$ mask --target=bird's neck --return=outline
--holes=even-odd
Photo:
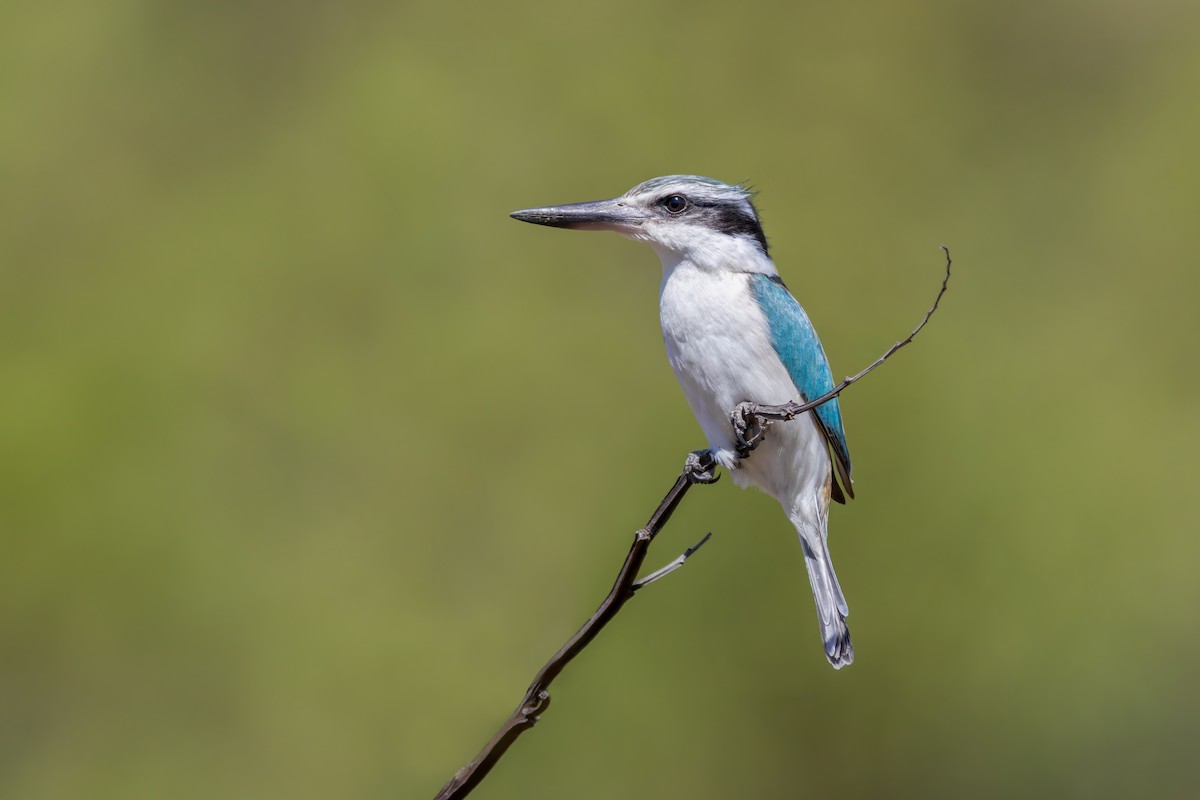
[[[772,260],[754,243],[744,238],[723,236],[682,251],[654,246],[662,264],[664,285],[677,271],[687,272],[692,270],[712,274],[735,273],[755,273],[778,277],[778,272]]]

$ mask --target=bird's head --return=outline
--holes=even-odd
[[[651,179],[634,187],[623,195],[612,199],[521,210],[510,214],[515,219],[536,224],[571,229],[614,231],[633,239],[647,242],[658,252],[665,265],[685,259],[703,268],[719,269],[726,264],[746,264],[748,260],[767,259],[767,242],[751,199],[752,192],[741,185],[731,185],[700,176],[676,175]]]

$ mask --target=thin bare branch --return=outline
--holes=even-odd
[[[942,283],[933,303],[922,320],[905,339],[897,342],[888,349],[881,357],[855,375],[846,378],[837,387],[813,401],[805,403],[798,407],[794,413],[796,415],[817,407],[837,396],[845,389],[861,379],[881,365],[899,350],[911,343],[926,325],[938,308],[941,300],[948,288],[948,283],[951,276],[952,261],[950,251],[946,245],[939,245],[945,255],[945,273]]]
[[[631,548],[608,595],[593,615],[537,673],[519,705],[475,758],[457,772],[436,796],[436,800],[449,800],[466,797],[494,766],[518,737],[536,723],[549,704],[548,687],[572,659],[580,653],[611,620],[637,589],[636,579],[652,541],[667,522],[690,487],[707,481],[695,479],[692,460],[688,463],[651,517],[646,526],[636,532]],[[679,559],[680,563],[698,548],[699,543]],[[710,471],[713,466],[710,455],[706,466]]]

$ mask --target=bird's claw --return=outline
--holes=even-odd
[[[689,453],[685,462],[684,472],[689,482],[697,484],[712,484],[718,481],[720,476],[716,473],[717,463],[712,450],[701,450]]]
[[[748,402],[744,402],[737,405],[731,414],[731,422],[734,430],[735,450],[739,458],[747,458],[750,454],[765,439],[765,430],[769,422],[758,415],[758,405]]]

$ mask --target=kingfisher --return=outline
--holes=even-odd
[[[715,481],[715,466],[725,467],[738,486],[755,486],[778,501],[799,536],[815,603],[825,655],[837,670],[853,662],[853,647],[845,619],[849,611],[832,563],[827,540],[829,503],[853,498],[851,464],[840,408],[836,397],[790,421],[774,423],[758,445],[744,437],[736,415],[749,404],[775,405],[818,398],[835,388],[828,359],[806,312],[785,286],[773,261],[749,187],[692,175],[674,175],[650,179],[613,199],[527,209],[511,213],[516,220],[558,228],[609,231],[649,244],[662,262],[659,311],[667,358],[710,447],[689,456],[688,467],[698,482]]]

